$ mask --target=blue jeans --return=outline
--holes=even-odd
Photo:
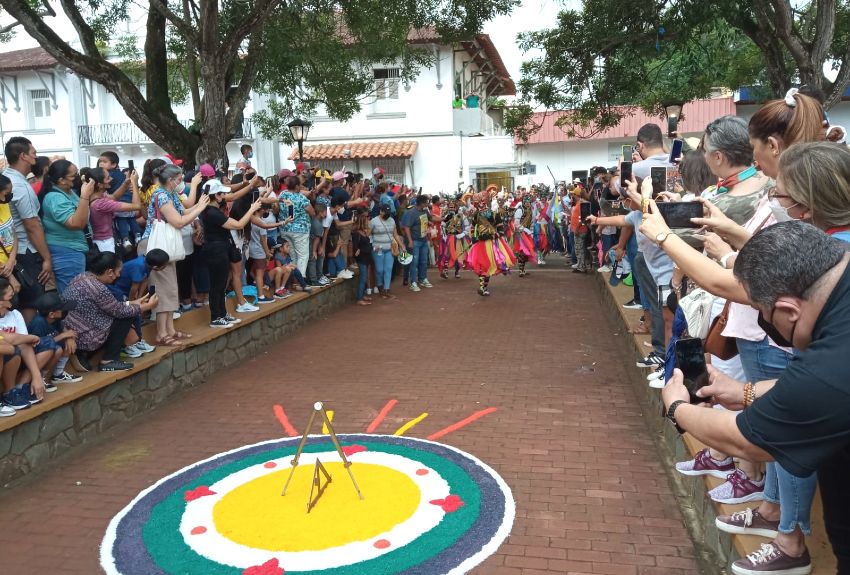
[[[660,302],[658,300],[658,291],[654,280],[651,273],[648,268],[642,253],[638,253],[632,273],[640,282],[642,287],[641,289],[642,303],[651,316],[651,340],[653,349],[659,356],[664,357],[665,351],[664,345],[665,335],[665,328],[663,314]]]
[[[119,240],[128,239],[135,242],[137,235],[141,233],[141,231],[136,221],[135,217],[126,217],[116,216],[114,219],[115,226],[117,230]]]
[[[607,258],[608,251],[615,245],[616,234],[601,234],[602,252],[603,260],[602,265],[609,263],[603,258]]]
[[[775,462],[771,462],[766,465],[764,496],[767,501],[780,505],[780,516],[779,531],[783,533],[792,533],[798,525],[805,535],[811,535],[811,507],[817,484],[817,474],[813,473],[809,477],[803,478],[795,477]],[[756,342],[737,338],[736,340],[743,368],[747,379],[752,382],[764,381],[778,378],[787,366],[793,355],[770,344],[766,336],[762,341]]]
[[[410,282],[411,284],[427,280],[427,271],[429,254],[428,249],[428,241],[423,239],[418,240],[414,240],[413,251],[412,249],[413,260],[410,266]]]
[[[343,250],[340,250],[338,254],[334,258],[327,258],[328,276],[332,277],[336,277],[338,273],[342,271],[346,268],[345,257]]]
[[[85,272],[85,253],[61,246],[49,246],[57,288],[58,292],[61,294],[74,277]]]
[[[640,289],[639,282],[634,272],[635,266],[635,261],[638,251],[636,237],[634,233],[629,238],[626,245],[626,258],[630,266],[633,283],[633,298],[635,302],[642,302],[642,293]]]
[[[362,300],[365,295],[365,293],[368,277],[368,264],[360,263],[358,261],[358,266],[359,274],[358,279],[357,296],[357,300]]]
[[[379,287],[381,287],[385,290],[390,290],[394,260],[391,249],[385,249],[378,252],[374,250],[372,256],[374,262],[377,282]]]

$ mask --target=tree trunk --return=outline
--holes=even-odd
[[[202,126],[202,142],[196,153],[196,159],[199,163],[208,162],[214,165],[220,161],[223,169],[227,168],[229,162],[226,150],[226,145],[230,138],[225,121],[225,102],[226,88],[224,80],[220,72],[221,68],[220,60],[211,55],[201,53],[201,62],[200,73],[204,88],[202,104],[204,112]]]
[[[147,32],[144,47],[146,62],[145,70],[146,80],[146,99],[151,106],[160,111],[170,110],[171,106],[168,88],[168,62],[166,44],[166,19],[151,6],[148,11],[147,24]]]
[[[197,60],[195,54],[197,48],[187,37],[186,42],[186,50],[188,74],[188,78],[193,107],[194,117],[197,123],[201,121],[202,113],[202,109],[199,84],[198,79]],[[183,14],[184,18],[187,22],[191,22],[191,15],[189,5],[189,0],[183,0]]]

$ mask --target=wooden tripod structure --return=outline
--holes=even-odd
[[[296,452],[289,475],[280,496],[285,496],[293,475],[298,464],[311,429],[318,413],[327,428],[331,439],[350,477],[354,487],[360,499],[364,499],[351,469],[351,463],[347,458],[339,442],[330,420],[321,402],[316,402]],[[327,486],[332,481],[331,477],[327,472],[321,462],[317,459],[312,482],[310,496],[307,507],[308,514],[315,505]],[[321,483],[321,472],[327,478],[323,486]],[[317,489],[315,500],[313,498],[313,492]]]

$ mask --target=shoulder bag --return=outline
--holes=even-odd
[[[160,249],[166,252],[169,256],[169,261],[174,262],[184,260],[186,255],[181,231],[170,224],[165,220],[161,218],[161,214],[156,199],[156,194],[150,200],[154,202],[155,214],[155,218],[151,225],[151,232],[148,239],[147,251],[154,249]]]

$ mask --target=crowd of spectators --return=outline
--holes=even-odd
[[[624,306],[644,311],[640,321],[631,331],[650,335],[649,351],[636,365],[651,369],[649,386],[661,389],[667,418],[707,446],[691,460],[677,463],[677,472],[690,476],[713,476],[725,480],[708,494],[717,503],[747,505],[741,511],[716,518],[721,531],[765,537],[759,549],[732,564],[734,574],[807,574],[813,566],[805,541],[812,529],[811,508],[818,485],[823,502],[825,526],[841,573],[850,573],[850,494],[841,482],[850,470],[850,392],[841,367],[848,343],[846,310],[850,309],[850,155],[842,128],[830,125],[816,91],[791,90],[785,98],[767,103],[748,121],[730,116],[717,118],[674,159],[670,143],[655,124],[644,125],[637,134],[630,178],[621,182],[617,168],[593,170],[592,180],[580,190],[580,201],[592,204],[574,235],[574,248],[590,246],[589,254],[578,258],[578,270],[587,265],[609,264],[612,282],[620,281],[629,269],[635,297]],[[683,372],[679,350],[695,344],[706,364],[702,379]],[[698,210],[687,222],[669,223],[670,203]],[[652,168],[664,168],[668,178],[662,187],[653,186]]]

